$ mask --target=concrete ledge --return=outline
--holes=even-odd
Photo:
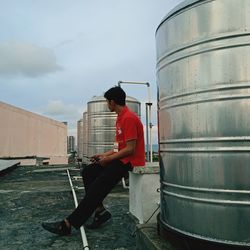
[[[14,160],[0,160],[0,176],[2,176],[16,168],[20,163],[20,161]]]
[[[178,246],[174,246],[172,243],[167,241],[163,239],[158,235],[157,224],[158,223],[149,223],[151,224],[146,223],[148,224],[143,224],[137,225],[136,232],[136,249],[141,250],[184,250]]]
[[[142,167],[134,167],[132,172],[135,174],[158,174],[159,172],[159,162],[155,162],[151,163],[146,163],[146,165]]]

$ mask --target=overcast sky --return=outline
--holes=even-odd
[[[156,137],[156,97],[157,93],[155,69],[156,65],[155,46],[155,31],[160,22],[166,14],[183,0],[21,0],[1,0],[0,28],[0,101],[40,114],[59,121],[68,121],[68,135],[76,135],[76,123],[81,117],[86,108],[87,102],[94,96],[102,95],[109,88],[115,85],[119,80],[136,81],[148,81],[151,85],[153,108],[154,142],[158,141]],[[143,86],[124,85],[123,87],[127,94],[136,98],[142,103],[142,119],[145,124],[144,105],[147,95],[147,89]]]

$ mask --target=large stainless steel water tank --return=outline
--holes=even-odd
[[[88,116],[87,112],[84,112],[83,115],[83,157],[82,161],[85,165],[86,164],[89,162],[86,157],[87,157],[88,147]]]
[[[94,97],[87,103],[88,109],[88,156],[91,156],[97,153],[102,153],[112,149],[114,144],[115,138],[115,121],[117,116],[116,113],[109,111],[106,100],[103,96],[97,96],[99,97]],[[140,116],[140,102],[136,99],[132,97],[127,96],[126,103],[129,108]]]
[[[160,221],[162,225],[189,236],[222,243],[240,245],[250,245],[250,14],[250,0],[214,0],[192,1],[184,1],[163,19],[156,32],[157,54],[157,73],[159,104],[159,132],[161,180],[161,210]]]

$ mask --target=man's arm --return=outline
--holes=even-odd
[[[130,140],[126,142],[126,147],[120,150],[119,152],[115,153],[113,151],[113,153],[109,155],[105,155],[104,157],[100,159],[99,164],[100,162],[100,165],[104,166],[110,162],[110,161],[117,160],[124,158],[130,155],[133,155],[135,151],[136,145],[136,140]]]
[[[102,157],[100,158],[108,156],[113,154],[115,152],[112,150],[108,151],[107,151],[103,153],[97,154],[96,153],[93,157],[92,155],[92,158],[97,157]]]
[[[95,162],[99,162],[99,160],[110,155],[114,154],[114,151],[112,150],[99,154],[96,154],[90,157],[90,160],[94,163]]]

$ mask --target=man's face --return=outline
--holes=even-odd
[[[115,110],[114,107],[115,109],[114,105],[114,101],[112,100],[106,100],[108,108],[111,112],[115,111]]]

